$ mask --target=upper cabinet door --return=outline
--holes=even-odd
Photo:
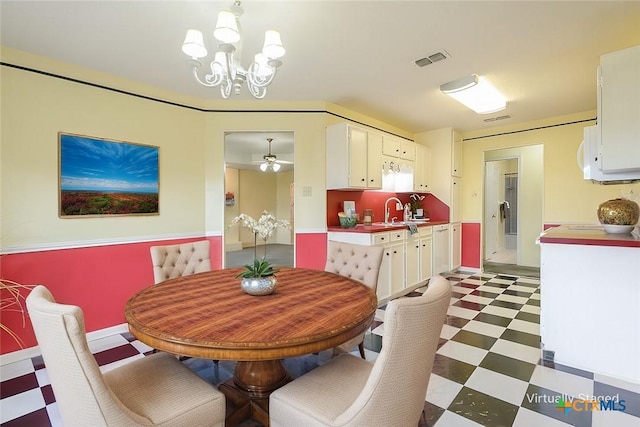
[[[371,189],[382,189],[382,163],[383,165],[382,155],[383,135],[375,132],[368,132],[367,157],[367,187]]]
[[[392,136],[388,135],[383,135],[383,143],[382,150],[383,154],[388,156],[395,157],[400,157],[401,144],[401,140]]]
[[[368,135],[366,130],[350,127],[349,132],[349,187],[356,188],[367,188],[367,145]]]
[[[462,137],[457,131],[453,131],[452,139],[451,174],[453,176],[462,177]]]

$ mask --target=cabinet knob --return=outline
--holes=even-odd
[[[393,250],[395,251],[392,253],[397,254],[397,251]]]
[[[365,178],[362,178],[361,181],[364,182],[365,182]]]
[[[416,245],[416,248],[419,248],[419,245]]]

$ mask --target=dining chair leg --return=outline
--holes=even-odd
[[[366,360],[364,348],[364,342],[361,342],[358,346],[359,351],[362,359]]]

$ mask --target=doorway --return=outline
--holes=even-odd
[[[293,233],[294,191],[294,133],[290,131],[242,131],[225,133],[225,167],[224,254],[223,265],[227,268],[242,266],[253,262],[254,257],[265,257],[276,266],[293,267],[295,254]],[[265,210],[279,219],[289,221],[291,230],[278,228],[266,242],[256,238],[252,231],[241,225],[227,227],[241,212],[258,220]]]
[[[536,242],[543,228],[543,144],[486,151],[484,155],[484,170],[482,246],[482,268],[485,272],[533,277],[539,277],[540,261],[540,249]]]

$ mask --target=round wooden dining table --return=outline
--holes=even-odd
[[[233,378],[219,385],[232,407],[228,411],[226,425],[230,427],[250,417],[268,426],[268,395],[291,380],[282,359],[311,353],[336,347],[366,330],[372,322],[377,305],[376,293],[360,282],[328,272],[297,268],[283,268],[277,274],[278,286],[272,295],[254,296],[242,292],[237,276],[242,269],[222,269],[168,280],[141,290],[128,301],[125,312],[130,331],[140,341],[154,348],[179,355],[217,360],[237,360]]]

